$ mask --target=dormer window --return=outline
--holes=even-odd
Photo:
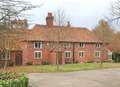
[[[100,48],[100,44],[96,44],[96,48]]]
[[[79,43],[79,47],[82,48],[86,47],[85,46],[85,44],[83,43]]]
[[[41,47],[42,49],[42,42],[34,42],[34,48],[40,49]]]

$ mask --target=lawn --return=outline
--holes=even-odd
[[[102,68],[100,63],[87,63],[83,64],[72,64],[60,65],[59,70],[57,70],[57,66],[55,65],[39,65],[25,66],[19,66],[6,68],[8,69],[5,71],[11,71],[19,73],[40,73],[47,72],[45,73],[50,72],[69,72],[73,71],[88,70],[102,69],[111,68],[120,68],[120,63],[103,63]],[[0,71],[3,71],[1,68]]]

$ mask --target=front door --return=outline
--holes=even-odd
[[[22,65],[22,52],[16,52],[15,55],[15,64],[18,65]]]
[[[58,63],[61,64],[62,64],[62,52],[58,52]]]

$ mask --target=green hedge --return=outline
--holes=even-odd
[[[8,72],[4,72],[6,73],[0,73],[0,87],[28,87],[28,78],[24,75],[22,75],[14,73]]]

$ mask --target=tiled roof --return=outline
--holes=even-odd
[[[31,41],[56,41],[71,42],[101,42],[95,35],[93,32],[85,28],[81,28],[69,27],[60,27],[56,26],[49,28],[47,26],[41,25],[43,26],[36,24],[34,28],[30,30],[29,31],[26,37],[27,37],[26,40]]]

